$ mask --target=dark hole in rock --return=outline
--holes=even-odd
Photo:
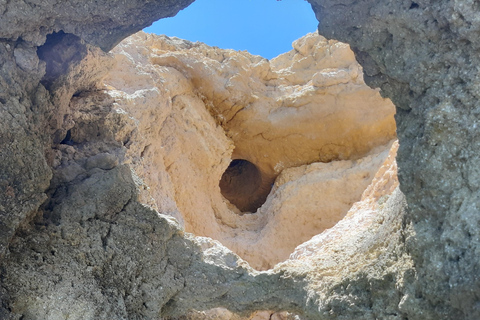
[[[414,9],[419,8],[419,5],[417,3],[413,2],[412,1],[410,8],[408,9]]]
[[[38,47],[37,52],[38,58],[46,62],[46,72],[41,82],[48,89],[50,88],[54,81],[62,75],[66,74],[70,65],[79,62],[86,56],[87,52],[85,45],[80,38],[72,34],[67,34],[60,30],[59,32],[50,34],[47,36],[45,44]]]
[[[223,174],[219,185],[223,196],[227,199],[241,211],[244,212],[255,212],[265,201],[268,194],[262,187],[262,175],[260,170],[252,163],[246,160],[240,159],[236,159],[231,162],[229,166]]]
[[[68,130],[65,137],[60,143],[60,144],[73,145],[74,143],[73,139],[72,141],[71,130]]]

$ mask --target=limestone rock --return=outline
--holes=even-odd
[[[65,43],[64,48],[74,48],[82,51],[82,60],[65,61],[62,73],[57,74],[58,78],[50,83],[48,91],[43,84],[49,63],[37,56],[37,48],[22,42],[15,47],[2,41],[2,65],[0,101],[2,105],[0,146],[1,168],[0,184],[5,192],[0,193],[0,227],[2,231],[0,235],[0,259],[4,253],[6,246],[19,226],[36,214],[37,209],[47,198],[45,194],[52,176],[50,167],[53,157],[49,146],[52,140],[61,141],[66,131],[63,127],[68,125],[68,105],[72,95],[79,90],[93,89],[98,82],[106,73],[112,62],[100,49],[84,44],[78,37],[74,37],[74,46]],[[59,38],[58,43],[64,43]]]
[[[115,102],[115,109],[124,111],[135,120],[135,134],[131,137],[128,155],[137,173],[148,184],[153,206],[163,210],[170,210],[184,225],[187,231],[219,240],[251,263],[255,268],[266,269],[287,258],[296,246],[340,220],[369,184],[388,152],[388,142],[395,137],[392,104],[362,82],[361,70],[348,46],[311,33],[293,43],[294,50],[270,61],[247,53],[224,50],[173,38],[139,33],[127,39],[113,50],[117,64],[105,81]],[[273,183],[282,170],[307,165],[306,169],[299,169],[295,182],[287,183],[285,173]],[[176,203],[170,207],[160,205],[166,202],[166,195]],[[315,162],[341,160],[326,164]],[[330,177],[321,173],[332,172]],[[335,190],[343,190],[340,196]]]
[[[168,0],[151,2],[131,1],[119,6],[117,1],[103,0],[90,2],[78,1],[59,2],[51,0],[36,2],[20,0],[16,1],[0,1],[0,13],[2,17],[0,24],[0,38],[10,41],[16,41],[20,39],[36,46],[42,45],[45,41],[45,37],[53,32],[61,31],[78,36],[90,43],[108,51],[125,37],[148,26],[153,22],[161,18],[173,16],[179,11],[193,2],[193,0],[176,1]]]
[[[161,315],[165,316],[185,313],[191,308],[199,309],[211,306],[224,305],[239,313],[250,313],[253,300],[264,299],[266,308],[275,308],[281,299],[288,309],[301,302],[302,296],[297,294],[300,288],[287,283],[293,281],[285,276],[256,273],[244,262],[217,242],[184,234],[174,220],[167,216],[161,215],[136,201],[136,187],[130,169],[125,164],[109,170],[95,169],[88,171],[87,177],[74,184],[69,184],[64,192],[57,192],[53,200],[62,201],[38,223],[23,231],[10,243],[8,260],[2,266],[2,289],[10,293],[2,298],[2,302],[9,305],[13,316],[22,316],[27,319],[119,319],[123,318],[156,319]],[[239,296],[242,291],[247,292],[242,301],[227,299],[228,295]],[[291,294],[285,294],[284,287],[292,287]]]
[[[350,238],[355,232],[362,232],[368,229],[375,219],[378,219],[379,210],[382,210],[387,200],[391,197],[393,192],[398,188],[397,169],[395,158],[398,148],[398,142],[394,142],[387,157],[370,184],[362,194],[360,201],[354,203],[348,211],[345,217],[337,224],[328,230],[299,245],[291,255],[289,259],[304,259],[309,256],[316,255],[329,241],[336,241],[341,238],[340,234],[348,233]]]
[[[297,250],[298,255],[267,272],[256,273],[218,244],[183,233],[174,222],[137,202],[136,189],[141,189],[140,200],[181,216],[169,174],[160,175],[164,197],[154,199],[141,177],[144,166],[134,157],[135,141],[141,141],[135,118],[113,104],[114,90],[106,94],[96,87],[110,63],[101,68],[108,60],[96,46],[108,50],[123,38],[159,17],[173,14],[189,2],[53,1],[0,1],[0,319],[145,318],[185,314],[188,310],[224,307],[244,315],[261,310],[298,312],[312,319],[480,319],[478,307],[479,238],[478,233],[479,144],[477,135],[480,31],[479,10],[477,1],[367,1],[309,0],[320,22],[320,34],[350,43],[365,72],[365,80],[397,105],[399,189],[395,190],[373,215],[366,192],[364,202],[352,207],[357,210],[312,243],[315,255],[307,245]],[[75,35],[74,41],[60,46],[60,57],[77,57],[70,50],[77,47],[81,59],[59,59],[67,85],[44,78],[48,62],[38,58],[38,51],[52,32]],[[327,66],[311,75],[311,89],[342,86],[355,71],[345,66],[330,71]],[[196,112],[194,116],[205,124],[195,132],[206,132],[214,124],[219,136],[225,125],[219,109],[209,108],[216,121]],[[228,167],[232,148],[217,140],[224,162],[213,169],[219,175]],[[248,108],[224,106],[235,112],[223,118],[237,121]],[[128,93],[132,101],[156,94],[154,89]],[[183,57],[158,55],[160,60],[182,65]],[[316,60],[312,57],[295,60],[295,67],[300,69]],[[255,97],[240,94],[230,101],[245,101],[255,105]],[[298,53],[308,52],[310,40],[297,43]],[[303,83],[287,66],[283,77]],[[256,70],[264,74],[266,61],[258,58]],[[179,79],[172,68],[163,74],[172,91],[176,87],[167,80],[170,73]],[[204,91],[205,101],[216,101],[212,91]],[[175,39],[169,48],[191,46]],[[307,98],[309,90],[303,91],[297,105]],[[183,119],[177,110],[170,123]],[[285,104],[296,100],[293,90]],[[235,223],[236,215],[221,220]],[[119,163],[105,160],[114,154]],[[174,148],[170,148],[170,159],[175,159]],[[120,92],[122,104],[129,100]],[[179,105],[185,104],[186,97],[179,98]],[[154,158],[145,147],[145,157]],[[185,75],[191,76],[186,63]],[[88,65],[81,62],[91,56]]]
[[[325,230],[333,227],[349,212],[358,205],[357,201],[361,199],[362,193],[375,188],[374,176],[379,175],[390,150],[388,148],[380,152],[355,161],[336,161],[329,163],[317,163],[284,170],[275,182],[274,189],[261,210],[266,222],[262,229],[256,230],[248,230],[248,236],[244,236],[245,241],[250,245],[245,246],[241,255],[254,266],[265,268],[271,267],[275,264],[284,260],[293,252],[295,247]],[[392,170],[392,176],[388,176],[386,183],[393,183],[396,178],[396,170]],[[376,204],[379,199],[371,199],[372,205]]]
[[[0,293],[2,304],[0,315],[6,319],[41,317],[55,319],[70,319],[151,318],[180,315],[192,310],[201,310],[222,306],[245,317],[256,310],[289,311],[311,315],[316,311],[304,307],[307,297],[305,275],[295,275],[283,270],[259,273],[217,242],[183,233],[171,219],[144,206],[141,202],[186,221],[179,197],[205,184],[215,187],[216,203],[224,207],[223,218],[232,220],[216,225],[197,220],[196,225],[219,230],[231,238],[232,227],[226,223],[246,224],[238,217],[253,217],[253,221],[245,220],[248,228],[259,228],[252,214],[237,215],[221,196],[219,182],[223,172],[229,165],[234,144],[198,94],[190,86],[187,78],[181,86],[174,80],[163,86],[161,79],[147,76],[134,87],[121,91],[111,86],[101,91],[98,83],[112,65],[112,60],[96,48],[69,34],[58,33],[48,38],[41,48],[39,63],[27,63],[29,50],[17,52],[18,67],[15,71],[38,67],[37,86],[30,90],[42,98],[33,101],[47,111],[37,120],[41,126],[34,137],[40,140],[46,149],[45,164],[53,179],[38,177],[32,181],[44,183],[31,189],[44,197],[30,209],[28,217],[24,216],[13,225],[5,238],[6,257],[1,263],[2,273]],[[163,73],[173,80],[186,78],[170,68]],[[209,202],[204,193],[198,193],[191,206]],[[216,175],[206,172],[193,178],[206,164],[217,171]],[[58,50],[60,55],[51,58],[46,52]],[[160,184],[151,183],[150,177],[163,180]],[[4,216],[6,222],[14,221],[11,214]],[[205,218],[215,221],[216,216],[205,214]],[[180,153],[193,143],[196,148]],[[28,175],[34,167],[28,167],[24,175]],[[16,174],[8,167],[7,174]],[[361,159],[346,161],[353,164]],[[145,85],[153,85],[150,89],[145,90]],[[151,125],[161,121],[161,126]],[[9,188],[4,195],[10,196]],[[249,244],[241,239],[245,247]]]

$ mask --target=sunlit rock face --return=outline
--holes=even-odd
[[[217,239],[259,269],[266,269],[287,258],[296,246],[333,225],[344,216],[370,183],[385,159],[395,136],[394,108],[390,101],[380,97],[379,93],[364,84],[361,69],[347,45],[311,33],[293,43],[293,50],[270,61],[248,53],[215,48],[174,38],[139,33],[123,41],[113,51],[117,65],[105,80],[109,93],[115,100],[115,108],[131,116],[132,130],[127,156],[138,174],[149,188],[145,193],[145,202],[161,210],[169,210],[184,224],[186,231]]]

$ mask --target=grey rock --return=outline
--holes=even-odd
[[[184,234],[172,218],[160,214],[136,202],[136,188],[128,166],[122,165],[108,171],[101,170],[81,182],[69,187],[65,194],[57,194],[63,199],[56,199],[59,204],[50,211],[45,211],[41,224],[34,224],[17,236],[10,245],[8,258],[2,266],[2,287],[9,295],[3,297],[2,302],[12,306],[13,316],[31,319],[156,319],[160,316],[182,315],[192,308],[200,309],[212,306],[223,305],[237,312],[247,314],[257,307],[290,308],[301,303],[301,282],[293,283],[293,279],[277,274],[255,272],[244,262],[218,243],[208,239],[197,239],[192,235]]]
[[[54,0],[40,1],[32,1],[16,0],[0,3],[0,14],[2,18],[0,22],[0,38],[16,41],[20,38],[37,46],[43,44],[47,35],[52,33],[61,31],[78,36],[87,42],[108,51],[125,37],[142,29],[159,19],[176,15],[176,13],[190,4],[195,0],[186,0],[178,1],[172,0],[150,1],[117,1],[113,0],[87,1],[58,1]]]
[[[59,180],[57,184],[63,183],[67,183],[72,181],[80,175],[85,173],[85,169],[77,163],[73,163],[56,169],[56,172],[55,177]]]
[[[31,47],[19,45],[14,50],[14,54],[15,60],[18,66],[24,71],[29,72],[35,71],[39,64],[39,59],[36,52],[36,49]]]
[[[38,69],[26,71],[17,66],[12,48],[8,43],[0,41],[0,197],[0,261],[11,238],[20,224],[34,213],[46,198],[44,191],[48,187],[51,176],[51,170],[47,163],[44,153],[46,138],[43,134],[39,133],[39,128],[45,124],[45,114],[51,105],[44,89],[37,87],[43,74]]]
[[[46,192],[52,177],[51,166],[53,162],[52,145],[56,131],[65,131],[63,121],[69,112],[68,107],[72,96],[79,90],[93,89],[99,80],[104,76],[112,62],[100,49],[84,45],[85,53],[83,60],[70,63],[63,74],[58,74],[56,79],[50,79],[48,91],[44,84],[46,71],[45,62],[31,56],[38,49],[21,41],[15,45],[0,41],[0,133],[0,185],[5,192],[0,192],[0,224],[2,231],[0,235],[0,261],[9,242],[19,226],[29,221],[37,213],[38,209],[47,198]],[[31,69],[37,62],[38,66]]]
[[[373,1],[349,2],[341,5],[339,1],[322,1],[310,0],[320,22],[319,31],[323,35],[350,43],[366,73],[365,79],[369,85],[381,88],[384,96],[391,98],[397,107],[397,131],[400,142],[398,158],[400,185],[408,203],[409,210],[405,217],[405,242],[415,265],[416,280],[412,284],[414,294],[404,296],[405,302],[400,306],[410,319],[452,319],[457,318],[474,319],[480,317],[480,310],[477,305],[480,288],[476,270],[480,268],[480,260],[475,252],[480,245],[478,231],[479,216],[472,214],[479,206],[476,165],[480,154],[480,140],[478,132],[479,106],[480,57],[479,53],[480,10],[478,3],[469,1]]]
[[[480,84],[480,8],[475,1],[372,1],[309,0],[320,22],[319,30],[323,35],[350,43],[364,69],[366,81],[396,103],[400,148],[398,158],[401,189],[388,200],[372,227],[360,231],[356,242],[342,236],[328,251],[320,251],[309,261],[289,261],[270,272],[256,273],[221,246],[183,233],[173,221],[138,203],[129,167],[95,154],[120,152],[124,142],[115,141],[114,133],[101,131],[102,118],[83,120],[84,128],[75,125],[74,102],[81,94],[95,96],[98,82],[108,70],[109,58],[98,49],[108,50],[125,37],[161,17],[172,15],[193,1],[120,2],[116,1],[31,1],[14,0],[0,2],[0,319],[153,319],[163,316],[179,316],[189,311],[220,307],[245,315],[255,310],[293,311],[318,319],[480,319],[479,296],[480,245],[479,222],[480,141],[478,130]],[[82,138],[73,142],[81,158],[78,163],[90,162],[90,172],[61,176],[61,170],[52,173],[56,147],[70,129]],[[33,54],[53,32],[62,35],[58,43],[48,42],[42,49],[59,48],[59,59],[36,59]],[[89,135],[86,128],[97,128],[100,135]]]
[[[108,170],[112,169],[118,165],[118,160],[117,156],[107,153],[99,153],[87,159],[85,166],[86,169],[89,170],[93,168],[98,168],[106,170]]]

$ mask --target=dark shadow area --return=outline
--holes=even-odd
[[[67,73],[69,67],[72,63],[76,63],[82,60],[87,55],[87,50],[85,45],[80,38],[72,34],[68,34],[61,31],[50,34],[47,36],[45,44],[38,47],[37,52],[38,57],[46,63],[46,72],[41,82],[48,90],[55,80],[62,75]]]
[[[64,139],[60,142],[60,144],[73,145],[74,143],[74,142],[71,136],[71,130],[68,130],[66,134]]]
[[[263,194],[261,186],[262,184],[262,176],[260,170],[252,163],[246,160],[238,159],[234,159],[230,164],[222,176],[219,186],[221,190],[222,195],[240,210],[243,212],[254,212],[266,201],[266,195]]]

